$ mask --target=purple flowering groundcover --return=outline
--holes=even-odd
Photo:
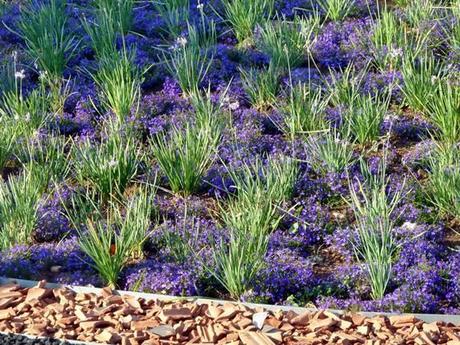
[[[362,0],[165,0],[161,1],[72,0],[14,1],[0,4],[0,276],[78,285],[110,286],[128,290],[183,296],[204,296],[253,302],[344,309],[430,313],[460,313],[460,254],[457,247],[460,212],[460,24],[460,1],[426,0],[384,1]]]

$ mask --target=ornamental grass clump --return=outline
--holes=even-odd
[[[18,136],[18,129],[13,120],[0,116],[0,173],[2,172],[8,162],[12,157],[14,151],[16,147],[16,143]]]
[[[90,73],[95,83],[99,90],[99,99],[104,109],[110,111],[116,116],[119,125],[124,124],[131,113],[132,107],[137,107],[141,91],[142,73],[134,62],[134,52],[128,52],[125,48],[121,51],[110,55],[103,55],[99,61],[99,70],[95,73]]]
[[[52,136],[48,137],[42,136],[37,136],[19,144],[16,152],[16,156],[23,166],[26,171],[31,169],[31,173],[35,169],[40,169],[41,171],[39,178],[41,179],[44,186],[48,186],[51,182],[56,183],[64,180],[70,174],[70,154],[68,148],[69,141],[65,138],[60,136]]]
[[[301,19],[297,15],[291,22],[284,18],[278,19],[271,21],[267,21],[259,27],[256,32],[256,44],[257,48],[268,56],[273,64],[282,69],[296,68],[306,61],[308,52],[313,40],[313,34],[317,32],[320,24],[319,21]],[[314,19],[318,17],[311,17]]]
[[[157,12],[165,24],[165,28],[162,30],[171,38],[179,37],[183,30],[184,24],[188,22],[190,15],[190,0],[160,0],[158,1],[153,1],[154,6]]]
[[[17,244],[27,244],[31,243],[32,235],[38,219],[37,213],[39,201],[43,191],[43,187],[41,181],[37,178],[37,174],[26,171],[16,176],[10,176],[7,182],[0,178],[0,249],[2,250],[10,248]]]
[[[39,4],[35,2],[23,8],[21,20],[19,23],[19,31],[18,35],[24,40],[27,50],[28,55],[37,63],[39,69],[47,74],[47,78],[51,86],[60,84],[66,66],[79,44],[72,35],[68,34],[67,21],[67,17],[65,11],[66,2],[61,0],[50,0]]]
[[[89,201],[94,210],[86,220],[84,228],[77,228],[79,235],[79,243],[81,250],[93,261],[89,264],[94,267],[107,285],[112,288],[116,288],[119,275],[122,270],[130,260],[142,254],[142,246],[146,239],[151,226],[152,196],[148,189],[141,188],[132,200],[125,200],[120,207],[120,202],[109,202],[104,211],[101,211],[101,205],[91,199]]]
[[[368,277],[371,287],[371,297],[375,300],[383,298],[392,274],[392,266],[398,246],[395,240],[394,227],[398,216],[395,212],[403,197],[401,188],[391,194],[388,191],[389,179],[386,174],[386,158],[387,152],[384,152],[384,156],[381,158],[378,171],[374,176],[371,172],[368,165],[361,160],[361,170],[364,177],[364,183],[357,179],[349,182],[350,198],[349,204],[355,216],[355,228],[357,232],[358,238],[353,244],[357,258],[366,266]]]
[[[270,231],[275,228],[282,217],[279,213],[279,205],[285,200],[289,199],[292,195],[298,171],[297,162],[290,158],[282,157],[276,160],[270,158],[265,166],[260,158],[250,164],[244,163],[240,170],[229,172],[234,184],[235,194],[229,201],[220,205],[221,213],[220,217],[224,225],[229,231],[229,238],[228,242],[221,240],[213,249],[215,268],[208,268],[208,270],[230,294],[232,298],[238,299],[252,287],[254,278],[264,265],[264,260],[267,250]]]
[[[380,136],[381,126],[389,106],[389,96],[386,100],[382,100],[380,96],[364,95],[358,95],[348,106],[344,113],[342,126],[347,133],[350,133],[355,141],[360,144],[369,144],[377,140]]]
[[[344,172],[354,161],[353,152],[353,146],[348,135],[345,134],[333,127],[331,127],[326,131],[310,136],[306,141],[307,161],[314,170],[316,172],[325,175],[329,173],[339,173]]]
[[[429,157],[428,162],[428,180],[427,191],[428,199],[442,214],[457,218],[460,218],[460,149],[457,142],[456,144],[439,144]]]
[[[353,8],[354,4],[354,1],[344,0],[318,0],[318,3],[322,10],[324,11],[326,18],[332,21],[339,21],[345,18],[350,12]]]
[[[223,15],[225,19],[230,25],[237,39],[240,46],[253,45],[253,37],[254,31],[257,25],[264,22],[268,18],[271,16],[274,8],[274,0],[255,0],[251,1],[241,0],[222,0],[223,11]]]
[[[426,21],[433,18],[436,10],[436,6],[434,4],[432,0],[410,0],[405,9],[405,18],[411,27],[415,28],[419,28],[423,21]]]
[[[200,84],[206,76],[213,61],[213,57],[209,48],[216,38],[215,33],[209,32],[202,32],[193,26],[189,24],[189,38],[183,37],[179,37],[176,41],[175,45],[168,52],[163,54],[164,62],[169,73],[174,76],[180,86],[185,97],[187,97],[195,93],[199,93]],[[210,30],[215,30],[213,25]]]
[[[104,12],[107,14],[110,14],[112,22],[117,24],[116,28],[119,33],[125,35],[131,30],[133,19],[133,11],[135,0],[96,0],[92,3],[96,10]]]
[[[428,118],[437,128],[439,132],[439,137],[441,141],[453,144],[460,141],[460,85],[457,80],[447,77],[442,79],[433,81],[436,86],[435,93],[429,96],[430,101],[425,103],[425,107]]]
[[[5,78],[1,81],[0,100],[0,116],[5,121],[5,125],[9,124],[15,128],[14,132],[25,137],[30,137],[37,131],[45,127],[51,121],[50,110],[50,98],[43,83],[40,83],[39,86],[27,94],[24,93],[23,83],[26,76],[24,70],[18,70],[18,66],[16,62],[16,56],[13,61],[3,68],[1,77]]]
[[[124,135],[117,132],[107,131],[106,138],[99,143],[95,143],[88,139],[84,139],[82,142],[74,144],[73,157],[75,176],[79,183],[85,186],[95,188],[104,198],[119,197],[123,194],[126,188],[136,175],[141,155],[138,146],[133,137]]]
[[[89,37],[91,41],[90,45],[99,60],[103,60],[117,54],[116,44],[117,32],[117,27],[118,23],[111,11],[111,9],[103,8],[93,10],[93,20],[89,21],[86,17],[81,21],[82,25]]]
[[[426,105],[432,101],[433,95],[436,94],[438,86],[435,81],[443,76],[442,65],[438,62],[437,62],[432,54],[425,54],[413,60],[411,56],[407,56],[403,61],[401,70],[404,83],[402,87],[402,91],[405,97],[405,102],[413,109],[424,112],[426,111]]]
[[[217,151],[221,135],[220,130],[216,127],[211,127],[207,125],[194,125],[186,124],[184,128],[173,127],[169,133],[161,133],[150,140],[150,149],[159,165],[162,172],[167,178],[172,192],[188,195],[198,191],[203,178],[213,162]]]
[[[260,110],[266,110],[274,105],[281,86],[279,82],[280,73],[279,69],[272,63],[270,63],[269,67],[261,70],[254,68],[247,70],[240,68],[241,81],[250,103],[256,108]]]
[[[321,88],[299,82],[297,85],[290,85],[288,98],[285,104],[278,105],[277,107],[282,116],[282,122],[278,126],[291,141],[300,135],[309,135],[327,129],[329,126],[327,119],[325,117],[325,113],[329,103],[330,96],[324,94]]]

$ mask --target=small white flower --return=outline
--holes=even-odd
[[[390,57],[394,58],[399,57],[403,55],[403,50],[400,48],[394,48],[392,49],[391,49],[389,53]]]
[[[177,38],[176,43],[177,45],[182,46],[182,47],[186,45],[187,43],[188,42],[186,37],[181,36]]]
[[[236,110],[240,107],[240,103],[237,101],[230,103],[229,106],[230,110]]]
[[[108,162],[108,167],[110,168],[115,167],[118,163],[119,162],[113,159],[112,160]]]
[[[29,122],[31,117],[29,112],[27,113],[26,113],[24,118],[26,122]]]
[[[204,5],[204,4],[199,2],[197,5],[197,9],[201,11],[202,9],[203,11]]]
[[[415,223],[410,222],[407,222],[403,223],[402,227],[408,229],[406,230],[414,231],[417,226],[417,224]]]
[[[25,78],[25,75],[24,70],[20,70],[22,71],[16,71],[15,74],[15,78],[17,79],[21,79],[21,80]]]

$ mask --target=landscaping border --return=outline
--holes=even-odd
[[[251,308],[261,307],[267,310],[274,311],[280,310],[285,311],[293,311],[299,314],[306,312],[313,312],[318,309],[290,306],[274,305],[238,302],[225,300],[221,300],[196,296],[176,296],[156,294],[119,290],[114,290],[114,294],[127,295],[131,295],[138,298],[143,298],[147,300],[162,300],[166,301],[179,300],[187,300],[198,304],[213,303],[221,305],[227,303],[241,304]],[[460,315],[438,314],[397,313],[377,312],[357,312],[365,317],[372,317],[380,315],[384,316],[405,315],[411,315],[418,319],[427,323],[436,322],[442,322],[455,324],[460,326]],[[46,283],[46,288],[57,288],[68,287],[76,292],[91,293],[100,293],[102,289],[100,288],[50,283]],[[40,282],[27,280],[3,277],[0,276],[0,285],[11,283],[15,283],[25,288],[30,288],[35,286]],[[343,310],[327,309],[331,312],[340,315],[347,312]],[[90,343],[74,342],[76,344],[88,344]]]

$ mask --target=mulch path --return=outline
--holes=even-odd
[[[68,288],[49,289],[44,281],[32,288],[24,288],[14,284],[0,286],[0,331],[91,342],[128,345],[181,344],[274,345],[285,344],[439,344],[460,345],[460,327],[442,322],[426,323],[409,315],[366,317],[359,314],[347,314],[339,316],[327,311],[306,312],[300,315],[292,311],[268,311],[261,308],[250,308],[244,305],[231,303],[220,304],[198,304],[184,298],[171,301],[149,300],[128,295],[118,295],[106,288],[99,293],[78,293]]]

